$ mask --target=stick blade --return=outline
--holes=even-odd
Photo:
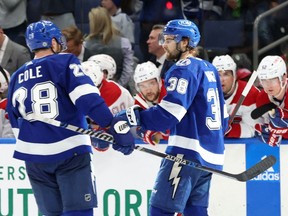
[[[265,104],[255,109],[251,112],[251,115],[252,119],[257,119],[263,115],[267,112],[273,109],[277,108],[277,105],[271,102],[272,103]]]
[[[271,167],[276,163],[276,159],[273,155],[269,155],[258,163],[253,166],[247,170],[242,173],[238,174],[237,177],[238,180],[241,181],[245,182],[250,180],[262,173]]]

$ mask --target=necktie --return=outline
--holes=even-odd
[[[160,65],[161,67],[161,63],[157,61],[156,62],[155,64],[158,69]]]

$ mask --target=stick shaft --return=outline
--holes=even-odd
[[[235,107],[230,115],[229,124],[230,125],[233,121],[236,115],[236,114],[240,107],[243,103],[246,97],[253,85],[256,79],[258,74],[257,75],[257,71],[254,71],[251,76],[244,89],[242,92],[242,93],[239,100],[238,101]]]

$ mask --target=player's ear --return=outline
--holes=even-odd
[[[59,44],[55,38],[52,38],[51,49],[52,49],[54,53],[60,53],[62,49],[60,44]]]

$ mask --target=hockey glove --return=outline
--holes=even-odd
[[[103,152],[109,149],[109,145],[110,143],[106,141],[92,137],[91,138],[91,142],[93,147],[98,151]]]
[[[263,142],[268,144],[268,145],[273,147],[278,146],[279,146],[282,139],[282,136],[271,132],[269,129],[269,125],[265,124],[264,125],[260,124],[256,124],[255,127],[255,136]]]
[[[287,128],[288,126],[288,113],[287,111],[280,108],[276,108],[269,112],[269,118],[272,125],[277,128]]]
[[[136,105],[134,105],[124,110],[121,111],[114,116],[117,116],[122,117],[125,122],[126,120],[130,127],[136,126],[140,126],[140,113],[139,113],[141,110],[140,106]]]
[[[107,131],[109,133],[114,137],[115,144],[112,145],[113,149],[121,152],[125,155],[128,155],[132,153],[135,147],[135,143],[134,138],[131,132],[130,133],[130,128],[126,121],[126,118],[121,116],[115,116],[112,121],[110,127]]]
[[[156,134],[158,134],[158,132],[153,131],[149,130],[145,130],[140,127],[137,127],[136,131],[138,136],[141,137],[144,142],[152,145],[156,145],[159,144],[160,141],[161,140],[156,138]]]

